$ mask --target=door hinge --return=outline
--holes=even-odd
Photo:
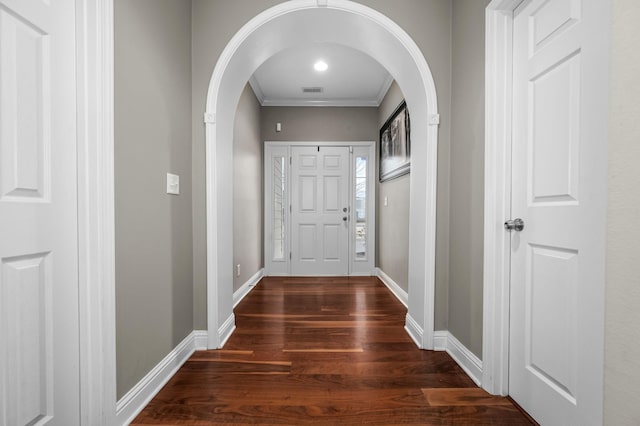
[[[292,157],[289,158],[290,162],[290,166],[292,163]]]
[[[292,260],[292,254],[290,251],[290,260]]]
[[[292,213],[292,205],[290,205],[290,213]]]

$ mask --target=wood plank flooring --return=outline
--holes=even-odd
[[[363,424],[380,425],[410,424],[421,425],[511,425],[532,424],[509,399],[491,396],[476,386],[447,353],[418,350],[403,329],[406,310],[377,278],[265,278],[235,309],[237,328],[223,350],[196,352],[135,420],[132,425],[292,424],[357,425]]]

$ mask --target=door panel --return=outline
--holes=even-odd
[[[341,239],[343,233],[341,229],[343,224],[333,225],[335,224],[325,224],[323,228],[323,261],[340,261],[340,257],[345,250],[340,246],[344,243]]]
[[[0,424],[74,425],[79,423],[79,380],[77,227],[75,87],[75,13],[73,0],[0,0],[0,236],[0,375]]]
[[[577,202],[578,198],[579,147],[580,81],[580,53],[574,53],[556,63],[531,80],[529,97],[531,110],[529,126],[531,130],[530,141],[531,153],[529,163],[532,177],[529,188],[532,203],[556,203]]]
[[[292,248],[291,271],[292,275],[349,275],[349,221],[342,218],[348,217],[349,201],[349,147],[341,147],[293,146],[292,151]]]
[[[11,391],[6,394],[5,399],[8,424],[29,424],[32,420],[50,417],[53,399],[53,368],[51,364],[53,356],[51,325],[52,305],[52,293],[51,260],[49,252],[3,259],[2,270],[3,279],[2,298],[5,302],[2,307],[4,314],[3,320],[9,329],[5,340],[8,362],[14,365],[6,371],[5,382]]]
[[[298,207],[299,212],[304,213],[314,214],[318,212],[317,203],[317,176],[299,176],[298,183],[299,181],[299,191],[298,198],[299,202]]]
[[[337,213],[339,214],[342,208],[345,207],[343,194],[342,196],[345,179],[340,176],[325,176],[324,181],[323,201],[324,213],[326,214]]]
[[[317,232],[317,224],[298,224],[298,236],[299,240],[298,242],[299,258],[304,261],[310,261],[315,262],[316,260]]]
[[[602,397],[604,261],[606,158],[606,89],[606,47],[599,44],[605,24],[598,18],[606,14],[606,2],[583,2],[579,0],[532,0],[524,3],[516,11],[514,19],[514,98],[512,164],[512,218],[524,218],[525,228],[511,235],[511,286],[509,391],[512,397],[541,424],[578,425],[600,424],[602,420]]]
[[[535,377],[553,388],[574,405],[575,404],[576,384],[576,343],[574,337],[578,332],[576,325],[577,280],[578,253],[574,250],[537,246],[530,243],[527,269],[530,275],[526,279],[526,298],[530,300],[526,315],[525,343],[528,347],[525,353],[525,365]]]
[[[12,197],[19,199],[42,199],[48,196],[45,186],[50,165],[44,154],[49,150],[50,138],[50,117],[45,100],[49,95],[50,71],[47,65],[50,57],[48,34],[32,22],[22,20],[5,9],[0,9],[0,45],[2,53],[0,57],[0,71],[2,75],[2,97],[0,111],[2,126],[2,177],[1,194],[3,198]]]

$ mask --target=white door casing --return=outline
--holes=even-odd
[[[514,12],[513,33],[513,118],[511,218],[524,218],[525,226],[522,232],[511,231],[511,276],[509,370],[509,394],[541,424],[595,425],[602,423],[605,237],[606,223],[606,98],[602,98],[602,87],[607,85],[606,45],[601,40],[607,28],[602,17],[607,15],[607,3],[576,0],[533,0],[522,3]]]
[[[295,276],[311,276],[316,275],[345,276],[349,274],[349,228],[350,204],[349,178],[350,174],[349,147],[308,146],[293,146],[292,150],[291,179],[291,273]]]
[[[75,1],[1,0],[0,5],[0,233],[0,338],[2,345],[0,357],[0,424],[75,425],[80,421],[79,370],[78,276],[76,125]]]

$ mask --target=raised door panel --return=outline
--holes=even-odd
[[[343,242],[341,236],[342,232],[340,223],[337,225],[333,224],[325,224],[323,227],[323,262],[340,262],[344,251]]]
[[[339,214],[345,206],[343,192],[344,184],[342,176],[337,176],[325,175],[323,179],[323,212],[326,214]]]
[[[51,258],[48,253],[2,259],[0,285],[0,317],[2,321],[0,328],[0,339],[3,343],[5,358],[0,368],[0,375],[3,379],[5,393],[2,406],[7,424],[25,425],[30,424],[44,424],[53,418],[53,384],[52,293]]]
[[[297,209],[299,213],[308,214],[313,214],[318,212],[318,208],[317,204],[318,198],[317,194],[318,190],[318,177],[314,175],[308,176],[304,175],[302,176],[298,176],[298,198]]]
[[[537,52],[575,24],[579,22],[581,14],[581,0],[548,0],[543,3],[531,14],[530,19],[531,23],[529,40],[530,52],[533,54]]]
[[[314,223],[301,224],[303,223],[297,225],[298,244],[297,245],[297,257],[299,261],[308,263],[309,262],[317,262],[318,231],[317,230],[318,226]]]
[[[578,203],[578,190],[580,134],[579,129],[580,107],[580,53],[572,53],[530,80],[529,87],[530,110],[529,135],[529,168],[531,175],[529,189],[531,203]]]
[[[49,195],[48,189],[50,165],[50,94],[50,38],[46,31],[35,23],[13,13],[8,9],[0,7],[0,90],[1,94],[0,103],[0,201],[16,200],[22,202],[32,200],[46,200]]]
[[[578,332],[577,325],[577,304],[579,295],[577,277],[579,255],[576,251],[551,247],[530,245],[525,288],[529,302],[525,308],[525,343],[526,349],[525,366],[538,380],[543,381],[569,403],[575,405],[577,370],[576,336]]]

